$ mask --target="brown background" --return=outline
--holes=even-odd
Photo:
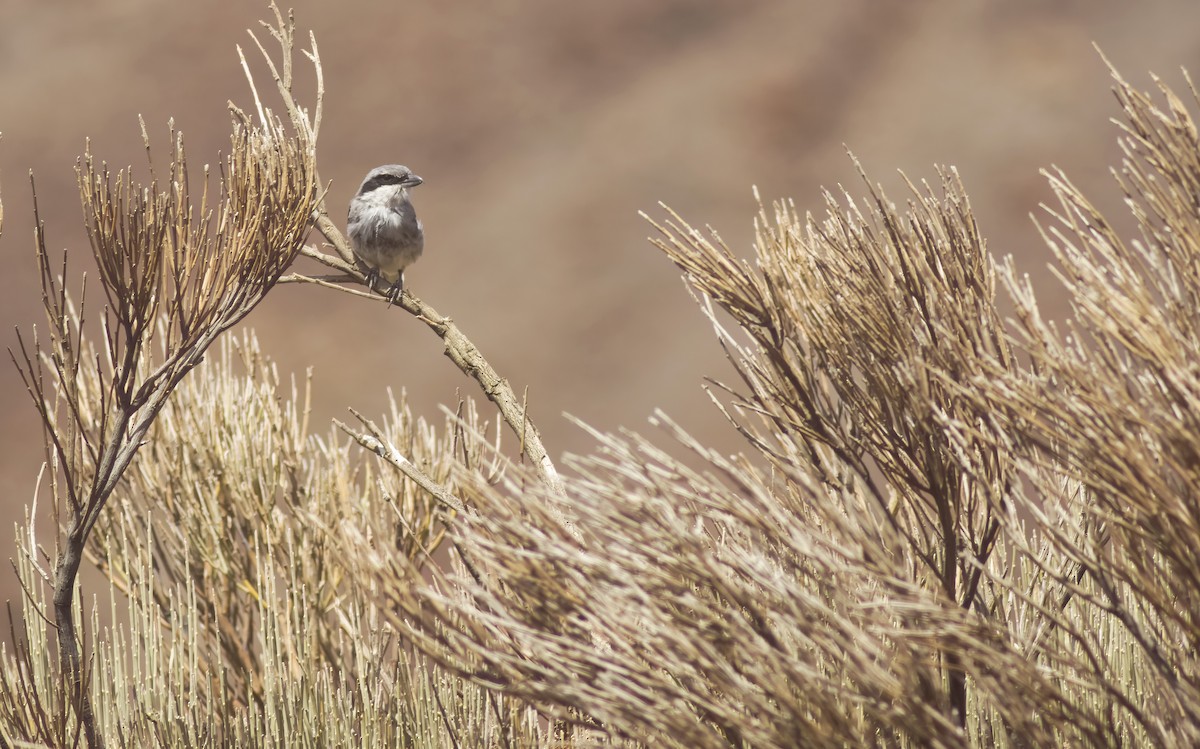
[[[560,417],[566,411],[602,429],[648,429],[644,418],[657,406],[725,450],[737,444],[699,389],[702,375],[728,376],[718,348],[671,265],[644,240],[651,230],[636,213],[664,200],[696,224],[712,224],[741,253],[750,254],[755,184],[767,200],[791,196],[801,209],[820,210],[820,185],[863,191],[844,152],[848,146],[900,201],[896,168],[916,179],[933,178],[935,162],[958,166],[992,250],[1014,255],[1045,291],[1044,308],[1061,315],[1063,307],[1045,270],[1048,255],[1027,215],[1050,195],[1037,170],[1057,163],[1104,208],[1119,211],[1119,196],[1106,173],[1117,158],[1110,80],[1093,42],[1133,81],[1149,87],[1151,69],[1182,90],[1181,65],[1200,73],[1200,4],[1192,0],[1116,1],[720,0],[496,0],[468,10],[435,0],[337,3],[294,0],[299,27],[316,31],[327,76],[326,117],[318,154],[338,218],[365,171],[379,163],[404,162],[427,180],[414,197],[427,229],[427,255],[407,274],[411,290],[457,322],[518,390],[526,386],[552,455],[587,449],[587,437]],[[34,170],[52,248],[85,251],[72,165],[90,136],[95,154],[115,165],[145,165],[136,117],[141,113],[163,155],[170,116],[186,135],[192,164],[215,162],[228,139],[227,99],[249,102],[234,48],[267,9],[262,3],[52,2],[0,0],[0,181],[5,210],[0,305],[6,347],[40,318],[27,172]],[[441,356],[438,340],[409,316],[314,287],[279,287],[248,320],[285,373],[315,365],[317,414],[323,421],[351,406],[376,415],[385,405],[385,387],[407,388],[417,411],[430,416],[474,387]],[[12,366],[0,366],[0,504],[15,521],[29,500],[41,455],[38,425]],[[0,559],[12,549],[11,532],[0,527]]]

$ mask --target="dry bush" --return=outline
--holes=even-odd
[[[505,737],[529,746],[542,732],[534,713],[471,686],[450,682],[383,627],[367,587],[347,578],[334,537],[384,543],[411,563],[415,575],[442,534],[431,498],[387,467],[380,474],[350,454],[350,442],[335,431],[323,437],[306,433],[307,388],[281,388],[276,370],[248,333],[236,341],[228,339],[175,392],[149,432],[140,455],[118,486],[87,551],[113,583],[111,620],[125,623],[96,638],[95,699],[99,726],[117,745],[216,746],[476,746]],[[446,478],[454,459],[487,474],[494,462],[463,432],[466,425],[484,429],[469,402],[442,429],[413,418],[402,400],[387,414],[382,433],[434,479]],[[8,673],[10,696],[57,695],[43,631],[29,625],[39,622],[40,586],[31,586],[22,654],[34,683]],[[18,734],[19,699],[5,705],[7,730]],[[27,724],[18,735],[54,743]],[[34,579],[27,554],[23,563],[25,580]]]
[[[52,612],[60,661],[74,710],[90,745],[102,745],[88,696],[89,666],[81,653],[76,629],[75,584],[84,549],[112,494],[173,390],[203,357],[210,344],[252,310],[297,256],[316,200],[311,139],[305,131],[289,136],[279,121],[266,117],[256,125],[235,125],[230,156],[223,162],[216,195],[210,196],[207,173],[202,194],[194,203],[181,139],[172,134],[173,155],[162,183],[135,185],[128,171],[113,175],[87,153],[79,169],[79,186],[88,232],[106,303],[99,321],[102,339],[97,353],[86,341],[89,335],[65,288],[66,257],[61,277],[54,274],[45,247],[45,227],[38,218],[36,237],[47,323],[45,338],[19,339],[20,354],[12,354],[44,426],[54,522],[62,528],[52,559],[53,572],[43,571],[36,557],[29,561],[54,589]]]
[[[712,397],[745,442],[742,455],[719,455],[656,413],[664,439],[592,432],[596,447],[559,474],[521,400],[453,323],[407,292],[397,303],[444,340],[447,355],[498,409],[494,428],[466,400],[436,425],[413,419],[401,398],[381,420],[312,431],[308,422],[309,383],[282,380],[251,334],[211,345],[277,282],[307,282],[378,300],[378,294],[338,285],[365,281],[323,204],[315,160],[323,84],[315,39],[305,53],[317,71],[317,106],[305,109],[292,94],[293,22],[275,10],[276,58],[258,45],[279,93],[289,130],[254,93],[254,117],[234,108],[234,148],[214,192],[191,196],[180,138],[162,180],[140,188],[85,159],[79,183],[106,302],[97,336],[52,269],[39,223],[38,248],[49,327],[14,356],[46,427],[48,466],[43,476],[57,534],[52,550],[40,545],[36,502],[19,531],[17,569],[26,592],[0,663],[0,743],[15,746],[578,746],[599,744],[696,747],[1193,745],[1200,739],[1200,677],[1196,662],[1197,437],[1193,428],[1200,329],[1200,138],[1184,105],[1164,86],[1165,109],[1117,78],[1126,156],[1120,177],[1141,236],[1125,243],[1063,174],[1049,175],[1061,203],[1044,231],[1075,313],[1062,334],[1040,315],[1028,283],[987,251],[956,171],[941,170],[937,186],[911,184],[903,208],[867,181],[864,199],[827,193],[825,217],[802,216],[787,202],[759,214],[753,264],[670,212],[652,241],[683,271],[736,374],[736,383],[709,382]],[[74,579],[85,554],[110,580],[110,605],[83,605]],[[301,252],[336,272],[329,276],[283,275]],[[998,280],[1017,308],[1011,324],[997,313]],[[334,252],[302,245],[307,227],[316,226]],[[516,436],[515,458],[500,445],[504,428]]]
[[[1163,108],[1117,76],[1117,97],[1124,114],[1121,143],[1125,156],[1118,179],[1139,230],[1139,239],[1127,243],[1061,172],[1048,175],[1060,203],[1044,236],[1057,257],[1059,277],[1071,298],[1073,314],[1063,334],[1041,315],[1028,285],[1008,262],[1004,278],[1017,307],[1016,340],[1031,360],[1027,372],[983,371],[968,389],[970,398],[995,416],[979,436],[1001,450],[1020,450],[1022,475],[1028,478],[1014,495],[1011,534],[1037,575],[1047,580],[1030,600],[1037,615],[1032,646],[1064,655],[1056,673],[1081,698],[1105,711],[1112,737],[1157,745],[1195,745],[1200,739],[1200,664],[1197,660],[1200,564],[1195,553],[1200,534],[1200,434],[1196,429],[1200,342],[1200,138],[1183,102],[1162,83]],[[955,423],[958,435],[971,428]]]
[[[1117,94],[1127,120],[1122,181],[1142,230],[1140,241],[1126,246],[1065,177],[1051,176],[1063,204],[1047,231],[1076,314],[1065,336],[1040,317],[1027,283],[987,253],[954,170],[943,173],[940,191],[913,185],[904,211],[872,187],[864,204],[828,195],[826,219],[802,218],[784,203],[759,219],[754,265],[738,260],[715,233],[703,234],[673,215],[655,243],[685,272],[742,382],[737,387],[714,383],[714,398],[746,440],[745,456],[718,456],[658,416],[674,441],[698,456],[702,471],[641,436],[597,434],[597,453],[575,459],[564,492],[525,488],[511,470],[502,485],[475,482],[448,535],[469,552],[470,568],[445,574],[429,586],[384,585],[389,620],[441,664],[485,686],[528,700],[559,719],[648,744],[688,746],[943,746],[1190,745],[1196,742],[1194,614],[1196,519],[1193,411],[1200,228],[1200,159],[1195,126],[1179,100],[1164,86],[1165,112],[1118,77]],[[1019,313],[1008,331],[995,310],[997,268]],[[378,554],[347,548],[365,577],[378,568]]]

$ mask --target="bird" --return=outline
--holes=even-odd
[[[377,167],[369,171],[348,207],[347,231],[353,253],[368,270],[366,281],[371,288],[381,278],[391,283],[387,296],[390,305],[398,301],[403,290],[404,270],[422,254],[424,242],[423,226],[417,216],[408,191],[424,181],[406,166],[394,164]]]

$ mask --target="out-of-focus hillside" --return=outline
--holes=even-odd
[[[299,27],[316,31],[326,75],[326,116],[318,154],[339,214],[364,173],[377,163],[405,162],[427,181],[414,195],[427,232],[426,256],[408,274],[409,289],[455,320],[518,390],[525,387],[552,454],[587,449],[587,438],[559,416],[565,410],[604,430],[623,425],[643,430],[650,410],[660,406],[712,444],[733,444],[727,429],[700,389],[702,375],[728,376],[719,349],[671,265],[644,241],[651,229],[636,215],[663,200],[697,224],[712,224],[737,251],[749,255],[756,184],[765,198],[792,197],[800,208],[822,209],[819,185],[862,190],[845,152],[848,146],[899,201],[898,167],[916,179],[933,177],[935,162],[958,166],[992,250],[1015,253],[1030,274],[1043,276],[1047,255],[1028,216],[1049,194],[1037,169],[1057,164],[1113,211],[1120,203],[1106,171],[1117,157],[1107,70],[1091,45],[1095,41],[1128,78],[1149,87],[1151,69],[1178,83],[1180,65],[1200,74],[1200,4],[1184,0],[1139,2],[926,1],[618,0],[602,3],[517,0],[460,7],[429,1],[388,3],[293,0]],[[0,0],[0,189],[5,205],[0,311],[8,346],[16,345],[12,327],[40,321],[27,171],[34,170],[51,248],[85,249],[72,165],[89,137],[96,154],[114,165],[145,164],[136,117],[141,114],[165,156],[168,117],[184,132],[193,164],[215,161],[227,142],[226,100],[249,101],[234,48],[267,12],[264,4],[155,3],[144,0],[39,3]],[[407,316],[314,287],[282,287],[248,320],[285,371],[315,367],[317,417],[324,420],[351,405],[370,414],[383,408],[386,388],[406,388],[419,411],[429,415],[474,389],[441,355],[437,339]],[[0,496],[14,518],[29,499],[41,456],[39,427],[14,369],[0,366],[4,428],[0,438]],[[0,550],[12,543],[0,529]]]

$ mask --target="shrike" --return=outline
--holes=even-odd
[[[409,189],[424,182],[407,167],[400,165],[387,165],[374,168],[367,175],[349,206],[347,225],[349,239],[354,253],[368,269],[367,284],[373,287],[375,279],[382,278],[392,283],[387,295],[390,303],[395,303],[403,291],[403,270],[418,258],[423,250],[423,227],[410,200]]]

